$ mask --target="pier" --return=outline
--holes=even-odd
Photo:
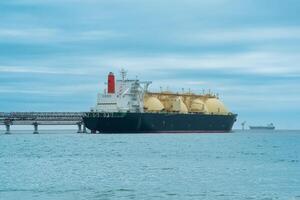
[[[82,119],[84,112],[9,112],[11,113],[0,112],[0,125],[4,125],[6,129],[6,134],[10,134],[11,132],[11,126],[16,125],[32,125],[33,127],[33,131],[34,135],[39,133],[38,128],[41,125],[77,125],[78,129],[77,133],[87,133],[87,131]]]

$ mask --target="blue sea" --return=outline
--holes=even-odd
[[[130,134],[122,135],[78,134],[73,131],[42,131],[37,135],[33,135],[31,131],[14,131],[9,135],[5,135],[3,130],[0,135],[0,200],[84,200],[135,199],[142,200],[146,199],[211,200],[231,200],[235,199],[256,200],[300,200],[300,131],[265,131],[261,132],[249,131],[237,131],[227,134],[142,134],[138,135]]]

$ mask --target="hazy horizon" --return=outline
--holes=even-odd
[[[241,122],[247,121],[247,125],[265,125],[272,122],[279,129],[299,129],[300,110],[299,106],[300,98],[300,23],[299,19],[300,2],[295,0],[280,1],[276,0],[247,0],[243,1],[233,0],[220,0],[202,1],[190,0],[183,2],[178,0],[161,2],[156,0],[150,1],[126,0],[122,1],[72,0],[11,0],[0,2],[0,112],[21,111],[87,111],[95,104],[97,92],[105,90],[106,75],[111,71],[119,77],[120,68],[128,69],[128,77],[154,81],[149,90],[158,90],[162,87],[177,91],[190,89],[194,92],[211,91],[217,93],[230,111],[238,114],[238,120],[234,128],[241,128]]]

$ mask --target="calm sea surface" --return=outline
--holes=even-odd
[[[273,199],[292,200],[300,200],[300,131],[243,132],[239,130],[229,134],[184,134],[102,135],[80,134],[70,131],[43,131],[38,135],[34,135],[29,131],[15,131],[10,135],[4,135],[2,130],[0,137],[0,200],[7,200],[59,200],[63,199],[74,200],[89,199],[93,200],[110,199],[181,199],[206,199],[213,200],[254,199],[269,200]]]

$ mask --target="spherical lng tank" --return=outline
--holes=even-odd
[[[188,111],[187,107],[183,101],[181,97],[175,97],[177,98],[173,98],[172,101],[172,111],[182,113],[188,113]]]
[[[202,113],[208,113],[208,110],[204,102],[205,101],[203,101],[200,99],[194,99],[191,104],[190,108],[191,112]]]
[[[148,97],[150,98],[146,98],[144,103],[144,107],[149,111],[155,112],[162,111],[164,108],[163,104],[161,102],[158,98],[154,97]]]
[[[227,108],[225,106],[219,99],[215,98],[208,98],[205,102],[206,108],[207,106],[208,113],[213,114],[227,115],[229,112]]]

